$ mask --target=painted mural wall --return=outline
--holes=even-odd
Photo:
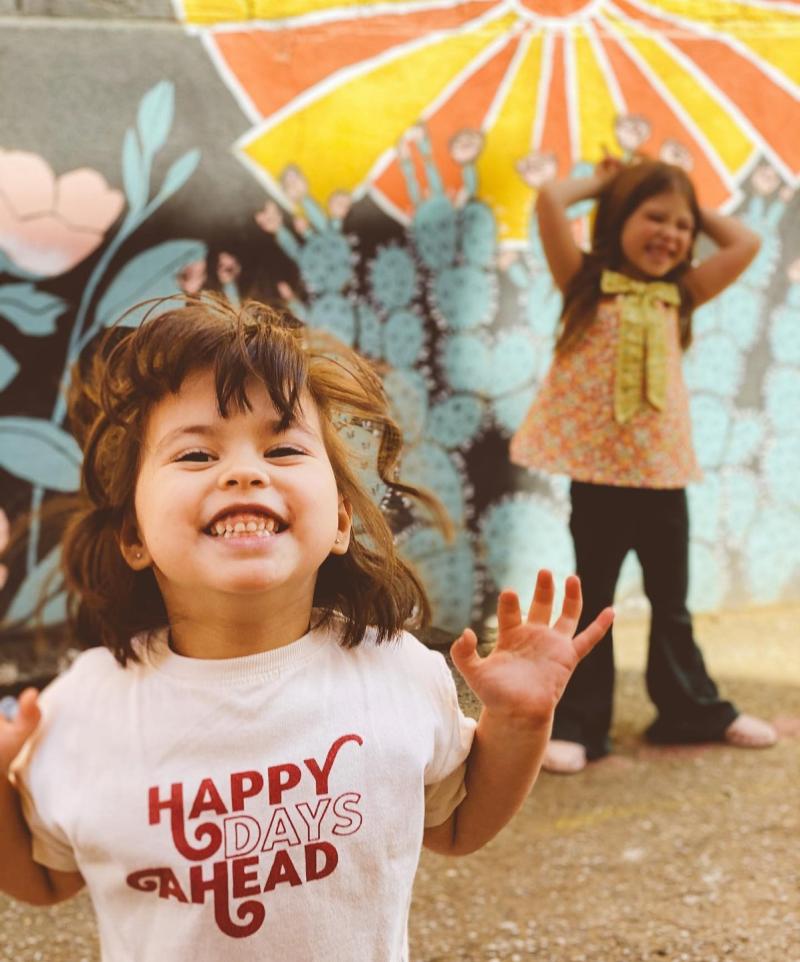
[[[696,313],[694,345],[686,358],[694,436],[706,478],[691,488],[691,605],[698,610],[800,599],[800,117],[800,3],[763,0],[380,0],[177,0],[173,9],[154,0],[100,21],[91,4],[63,2],[44,9],[21,2],[2,17],[0,48],[0,503],[11,524],[78,486],[80,455],[63,416],[70,366],[133,302],[179,290],[217,289],[234,302],[252,296],[288,306],[310,325],[329,329],[377,363],[408,444],[402,473],[439,494],[457,525],[449,545],[424,517],[395,519],[402,550],[419,567],[432,597],[436,624],[450,632],[486,623],[501,585],[528,595],[535,568],[549,565],[560,578],[572,569],[565,479],[533,474],[509,465],[507,447],[549,364],[559,310],[532,214],[537,188],[549,177],[587,169],[604,154],[658,156],[689,168],[704,204],[736,213],[763,237],[759,258],[725,294]],[[58,525],[36,520],[6,559],[3,605],[11,638],[23,631],[44,585],[54,594],[43,614],[48,626],[63,622],[64,602],[58,591]],[[642,594],[633,556],[622,571],[621,596],[634,608]],[[573,208],[576,237],[588,237],[590,207]],[[18,656],[6,654],[0,685],[16,682]],[[350,442],[369,454],[370,434],[353,428]]]

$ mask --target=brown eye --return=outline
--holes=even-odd
[[[179,462],[184,462],[205,463],[212,460],[212,456],[207,452],[197,450],[199,451],[191,451],[179,456],[176,460]]]
[[[281,445],[265,452],[265,456],[275,458],[291,457],[292,456],[301,455],[304,453],[301,449],[288,445]]]

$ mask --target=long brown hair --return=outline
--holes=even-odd
[[[119,544],[124,524],[134,519],[134,497],[147,419],[155,404],[170,393],[177,393],[188,375],[202,369],[213,371],[219,413],[250,409],[244,385],[252,377],[262,381],[285,427],[294,422],[302,393],[308,393],[319,411],[325,445],[340,493],[353,507],[353,529],[347,554],[328,556],[319,570],[313,604],[322,611],[321,624],[338,619],[342,644],[349,647],[359,644],[368,626],[376,627],[378,642],[396,635],[412,618],[420,625],[428,620],[429,610],[423,587],[410,567],[399,558],[387,520],[362,483],[338,428],[346,420],[364,422],[378,435],[377,473],[391,493],[418,499],[441,520],[443,511],[432,497],[395,479],[396,466],[401,446],[401,433],[390,416],[380,380],[371,367],[354,352],[328,335],[305,328],[292,316],[251,300],[238,309],[213,294],[180,299],[180,304],[160,302],[137,329],[113,328],[90,359],[75,368],[69,400],[69,423],[84,452],[79,505],[65,530],[63,560],[72,626],[83,643],[108,646],[120,663],[138,659],[131,637],[145,636],[168,624],[168,616],[152,570],[134,572],[123,559]]]
[[[693,185],[683,168],[659,161],[644,159],[623,168],[599,195],[593,223],[590,252],[584,255],[583,264],[567,286],[556,347],[556,352],[564,352],[574,346],[594,319],[601,295],[600,278],[604,270],[619,270],[624,260],[621,244],[622,231],[626,221],[641,204],[650,198],[664,192],[677,192],[686,199],[694,219],[692,242],[688,257],[662,279],[678,286],[681,297],[679,316],[680,341],[685,350],[691,341],[692,300],[682,281],[691,264],[692,249],[701,225],[701,213]]]

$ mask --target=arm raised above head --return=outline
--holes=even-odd
[[[737,219],[706,208],[701,210],[702,218],[701,229],[719,248],[685,275],[685,285],[696,307],[712,299],[733,282],[749,265],[757,254],[761,244],[759,236]]]
[[[40,713],[37,702],[37,694],[34,689],[27,689],[20,695],[18,715],[13,722],[0,717],[0,890],[16,899],[38,906],[52,905],[73,896],[85,884],[79,872],[63,872],[45,867],[33,859],[31,833],[23,815],[19,793],[9,777],[10,766],[25,742],[34,732],[40,720]]]
[[[597,167],[594,173],[588,177],[574,178],[570,177],[559,181],[549,181],[542,185],[537,198],[536,213],[542,246],[549,269],[558,288],[563,292],[580,269],[583,261],[583,253],[575,241],[567,211],[571,205],[581,201],[596,198],[621,169],[622,165],[618,159],[607,157]]]

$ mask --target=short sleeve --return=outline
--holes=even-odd
[[[28,740],[12,764],[10,774],[21,800],[23,814],[32,834],[32,856],[36,862],[54,870],[65,872],[79,871],[72,847],[63,831],[54,820],[47,818],[44,812],[53,807],[48,803],[53,801],[45,779],[41,777],[46,766],[47,744],[47,731],[52,704],[45,691],[39,700],[43,710],[43,716],[39,729],[32,738]]]
[[[471,748],[476,726],[476,722],[461,711],[453,677],[442,654],[430,652],[435,674],[435,693],[439,723],[435,736],[434,755],[425,772],[425,828],[432,827],[445,822],[466,795],[465,785],[466,759]]]

